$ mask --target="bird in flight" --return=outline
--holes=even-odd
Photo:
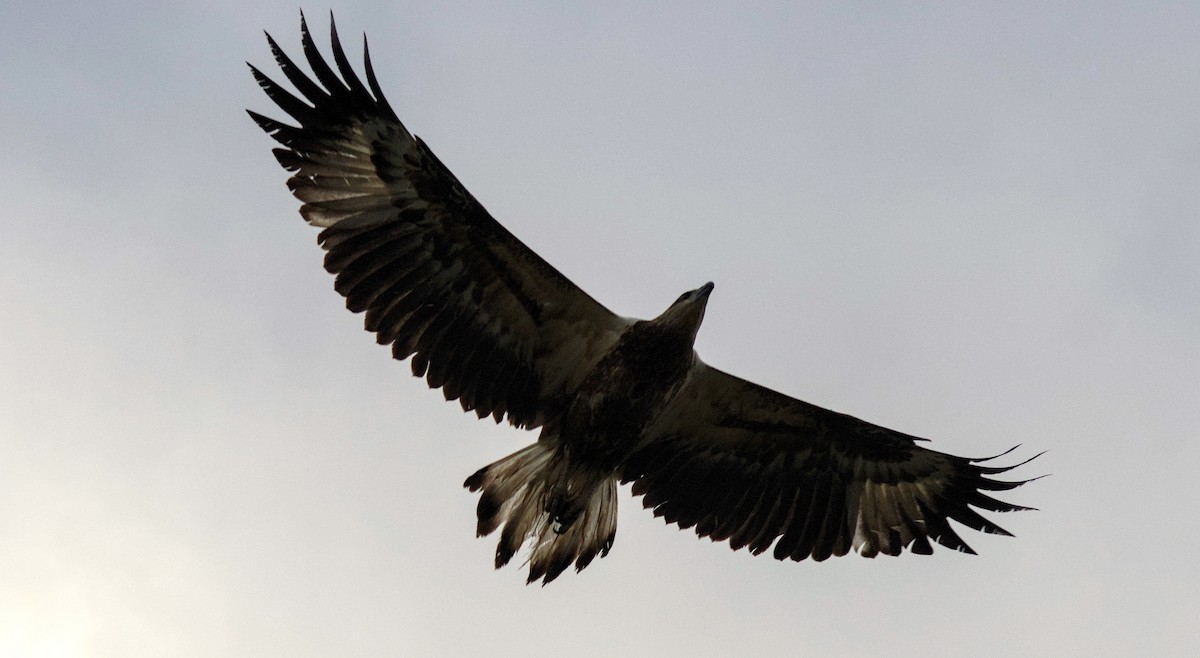
[[[714,368],[700,359],[692,347],[714,287],[711,282],[682,294],[654,320],[619,317],[578,287],[498,223],[425,144],[404,126],[380,90],[364,39],[365,86],[350,64],[331,22],[333,69],[321,54],[301,16],[302,50],[314,77],[310,77],[267,35],[275,61],[299,97],[251,65],[252,76],[296,126],[249,111],[255,122],[281,145],[273,154],[291,176],[287,181],[305,221],[321,229],[318,240],[326,252],[324,263],[351,312],[365,313],[365,327],[400,360],[410,359],[412,372],[469,412],[539,432],[536,442],[473,473],[464,486],[478,493],[477,536],[500,532],[494,563],[499,569],[528,543],[528,582],[550,583],[572,564],[578,572],[611,550],[616,532],[617,487],[628,482],[645,507],[665,521],[756,555],[769,550],[779,560],[823,559],[855,552],[864,556],[932,553],[932,543],[973,554],[949,522],[987,533],[1011,534],[978,513],[1032,509],[994,499],[992,494],[1028,483],[992,477],[1014,468],[929,450],[919,438],[806,403]]]

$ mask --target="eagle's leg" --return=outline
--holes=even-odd
[[[583,512],[592,495],[600,482],[591,482],[585,493],[580,491],[573,496],[567,484],[571,481],[567,478],[559,478],[554,486],[546,504],[545,510],[552,524],[552,530],[557,534],[563,534],[567,532]]]

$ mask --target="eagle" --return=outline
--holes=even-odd
[[[714,368],[700,359],[693,347],[714,283],[683,293],[655,319],[643,320],[620,317],[582,290],[497,222],[423,141],[406,128],[381,92],[363,36],[365,85],[347,59],[331,16],[332,67],[321,55],[301,15],[301,43],[311,78],[266,34],[274,60],[298,96],[250,64],[250,71],[266,94],[297,126],[248,111],[253,120],[280,145],[273,155],[291,175],[287,182],[307,223],[317,226],[325,264],[350,312],[365,313],[365,328],[399,360],[410,359],[412,372],[467,411],[539,433],[535,443],[478,470],[463,485],[478,496],[476,533],[480,538],[499,530],[494,566],[503,567],[528,543],[528,582],[550,583],[572,565],[579,572],[614,546],[618,485],[632,484],[632,494],[664,521],[755,555],[770,551],[777,560],[821,560],[854,552],[865,556],[933,553],[932,543],[974,554],[949,521],[986,533],[1011,535],[980,513],[1031,509],[992,497],[1032,480],[1010,481],[992,477],[1029,461],[1002,467],[988,462],[1013,450],[989,458],[964,458],[924,448],[922,439],[804,402]]]

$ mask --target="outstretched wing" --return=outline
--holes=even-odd
[[[656,515],[718,542],[727,540],[735,550],[745,547],[757,555],[774,545],[774,557],[799,561],[809,557],[818,561],[854,550],[868,557],[899,554],[905,547],[919,555],[933,552],[929,539],[960,551],[974,553],[947,523],[951,519],[984,533],[1010,534],[972,509],[1000,512],[1031,509],[998,501],[985,492],[1009,490],[1024,483],[993,480],[990,476],[1014,468],[979,465],[988,459],[966,459],[919,447],[913,437],[800,401],[712,368],[698,361],[691,377],[652,428],[647,441],[628,459],[621,477]]]
[[[363,42],[367,88],[353,71],[332,27],[332,47],[338,74],[322,58],[302,18],[302,48],[316,79],[312,80],[267,36],[278,66],[303,98],[298,98],[251,65],[252,74],[271,99],[300,125],[290,126],[250,111],[251,117],[285,148],[274,149],[278,161],[293,174],[287,185],[303,203],[300,214],[310,223],[323,228],[318,240],[327,252],[325,267],[336,276],[335,289],[346,297],[349,310],[366,313],[365,326],[400,359],[412,356],[412,372],[480,416],[505,417],[519,427],[537,427],[627,325],[627,321],[607,310],[502,227],[422,142],[403,126],[381,92]]]

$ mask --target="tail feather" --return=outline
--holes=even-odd
[[[543,585],[552,581],[574,563],[576,571],[581,571],[598,556],[604,557],[611,548],[616,532],[616,480],[613,476],[582,477],[583,487],[572,486],[572,473],[556,456],[555,446],[548,442],[538,442],[477,471],[463,485],[472,491],[483,491],[477,507],[477,536],[487,536],[503,525],[495,556],[495,568],[505,566],[528,539],[533,543],[528,562],[530,569],[528,584],[542,578]],[[551,518],[550,510],[577,506],[573,501],[560,500],[563,491],[574,491],[582,498],[578,502],[579,515],[566,524]]]
[[[544,577],[544,584],[551,582],[574,562],[577,573],[581,571],[591,563],[598,554],[601,558],[607,555],[615,538],[616,526],[616,480],[610,477],[601,482],[595,489],[579,517],[561,532],[556,532],[549,521],[549,514],[543,514],[546,527],[542,529],[530,557],[530,571],[527,584]]]
[[[477,507],[477,536],[482,537],[491,534],[512,512],[514,506],[534,503],[527,500],[531,494],[537,494],[530,485],[538,474],[546,471],[554,453],[539,443],[535,443],[507,457],[481,469],[467,479],[463,484],[471,491],[483,491]]]

